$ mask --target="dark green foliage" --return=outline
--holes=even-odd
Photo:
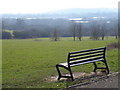
[[[20,30],[24,30],[25,26],[25,23],[23,19],[19,18],[17,19],[16,20],[16,26],[15,24],[16,28],[16,29]]]
[[[61,31],[61,36],[67,37],[70,36],[68,37],[73,37],[74,41],[76,38],[74,37],[80,37],[77,39],[81,40],[81,35],[84,36],[92,36],[91,33],[93,29],[93,27],[96,27],[96,30],[101,31],[102,31],[101,35],[100,38],[101,36],[104,40],[104,36],[116,36],[118,32],[117,31],[117,20],[118,20],[117,18],[113,18],[112,20],[112,18],[96,19],[96,21],[98,23],[94,23],[93,25],[93,21],[91,21],[95,19],[83,18],[82,22],[82,31],[74,30],[77,29],[73,22],[72,24],[70,19],[65,18],[67,19],[61,18],[54,18],[56,19],[48,18],[40,18],[42,19],[37,18],[35,19],[19,18],[15,19],[17,18],[12,19],[10,18],[3,18],[2,21],[2,25],[3,23],[2,27],[3,29],[12,30],[22,31],[26,30],[24,31],[29,31],[34,29],[40,31],[41,33],[41,37],[49,37],[50,35],[49,33],[55,30],[54,29],[54,28],[59,29],[60,33]],[[86,19],[87,19],[88,23],[84,23],[85,20],[86,22]],[[78,18],[82,18],[83,17],[76,17]],[[79,28],[78,29],[81,30],[79,25]],[[78,24],[80,23],[75,22]],[[100,26],[101,28],[101,29],[99,28]],[[105,31],[103,32],[102,30],[103,30]]]
[[[41,36],[41,35],[40,31],[33,29],[34,30],[26,31],[13,31],[14,38],[20,39],[33,38],[37,38]]]
[[[13,32],[14,38],[20,39],[23,39],[30,38],[30,34],[26,31],[15,31]]]
[[[11,33],[10,32],[2,31],[2,39],[11,39],[12,37]]]

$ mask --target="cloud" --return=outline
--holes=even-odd
[[[114,8],[116,7],[117,9],[118,3],[119,0],[1,0],[0,11],[0,13],[36,13],[45,12],[53,10],[63,9],[70,8],[97,8],[101,7],[108,8]]]

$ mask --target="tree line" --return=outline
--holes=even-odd
[[[32,19],[28,20],[19,18],[17,19],[3,19],[2,24],[2,39],[14,39],[12,38],[19,39],[35,38],[46,37],[53,37],[51,38],[55,41],[59,40],[59,37],[73,37],[73,40],[76,40],[76,36],[81,42],[83,36],[90,36],[91,39],[98,40],[99,40],[101,36],[103,41],[104,39],[104,37],[107,36],[115,36],[117,39],[118,35],[118,32],[117,19],[113,18],[114,19],[105,19],[90,20],[86,20],[90,22],[89,23],[85,23],[82,21],[69,20],[63,19],[34,19],[36,20]],[[7,30],[5,29],[12,30],[12,33],[4,30]]]

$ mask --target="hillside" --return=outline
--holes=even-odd
[[[7,17],[8,18],[17,18],[15,17],[20,18],[69,18],[84,17],[92,17],[96,16],[109,17],[116,17],[117,15],[118,9],[116,8],[73,8],[69,9],[65,9],[61,10],[51,11],[45,13],[41,13],[29,14],[28,13],[24,14],[8,14],[10,13],[6,14],[3,14],[3,18]]]

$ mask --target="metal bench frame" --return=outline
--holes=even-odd
[[[65,63],[61,63],[56,65],[56,68],[58,72],[59,77],[58,75],[58,80],[60,80],[60,78],[71,78],[72,80],[73,82],[74,80],[73,75],[71,69],[71,67],[80,65],[89,63],[93,63],[94,65],[94,70],[92,71],[96,72],[97,69],[106,69],[107,71],[107,73],[109,73],[109,69],[106,61],[105,55],[106,47],[102,47],[104,48],[99,48],[86,50],[73,52],[68,53],[68,55],[67,62]],[[60,71],[59,67],[63,67],[64,68],[70,72],[70,76],[62,76],[61,72]],[[98,64],[94,63],[98,61],[102,61],[105,65],[107,67],[97,67],[97,65]]]

